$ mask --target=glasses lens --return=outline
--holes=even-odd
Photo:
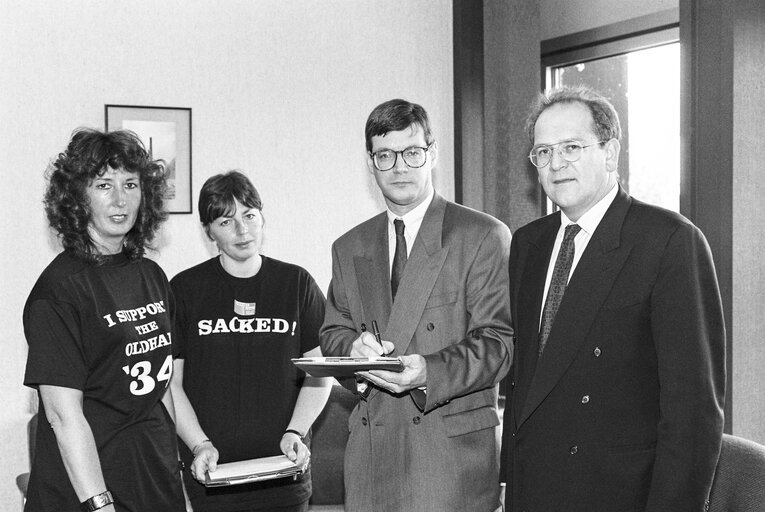
[[[533,165],[537,167],[542,167],[546,166],[549,162],[552,154],[552,149],[548,146],[540,146],[532,149],[529,155],[529,157]]]
[[[426,158],[426,152],[423,148],[417,147],[411,147],[404,150],[402,154],[404,161],[408,166],[416,168],[421,167],[425,164]]]
[[[580,143],[573,141],[569,141],[560,144],[559,149],[562,156],[566,161],[571,162],[577,161],[581,156],[582,151],[583,147]]]
[[[395,165],[396,157],[396,153],[390,150],[382,150],[374,153],[373,158],[375,165],[379,170],[384,171],[390,170]]]

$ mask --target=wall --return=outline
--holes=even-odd
[[[733,433],[765,444],[765,408],[763,398],[765,391],[765,343],[765,261],[762,256],[765,251],[765,222],[761,215],[752,213],[765,210],[765,185],[761,180],[765,135],[765,104],[762,100],[765,90],[761,73],[765,66],[765,4],[757,0],[737,1],[723,6],[734,13],[733,52],[734,57],[732,86],[733,108],[732,189],[733,201],[732,224],[732,260],[733,304],[731,333],[732,345],[732,416]]]
[[[540,22],[540,40],[545,40],[586,30],[678,7],[678,0],[543,0],[539,0]]]
[[[540,47],[539,43],[540,5],[532,0],[509,2],[502,0],[486,0],[483,4],[484,43],[483,48],[484,59],[483,108],[484,119],[482,148],[484,165],[481,187],[465,185],[465,199],[467,204],[474,204],[493,213],[514,231],[541,215],[541,193],[535,170],[528,160],[529,145],[524,129],[525,113],[540,88]]]
[[[188,107],[193,108],[193,197],[207,176],[231,168],[246,169],[264,198],[267,235],[264,253],[306,266],[325,291],[330,279],[330,244],[337,236],[384,207],[365,166],[363,126],[370,109],[384,100],[400,96],[420,103],[429,111],[441,148],[436,187],[449,198],[453,197],[452,18],[449,0],[306,0],[286,2],[278,0],[179,1],[0,0],[0,150],[2,229],[0,320],[4,326],[0,367],[0,391],[5,402],[0,431],[6,462],[0,469],[0,510],[16,510],[21,498],[13,479],[28,468],[25,425],[36,404],[35,394],[22,386],[27,349],[20,320],[23,304],[38,275],[60,249],[47,230],[41,203],[45,182],[42,174],[49,160],[65,147],[72,129],[82,125],[104,127],[104,103]],[[203,236],[195,215],[173,215],[162,230],[157,259],[169,276],[214,254]]]

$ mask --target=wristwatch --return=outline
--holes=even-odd
[[[291,433],[296,435],[300,438],[301,442],[305,442],[305,436],[298,431],[294,429],[287,429],[286,431],[285,429],[285,434],[287,433]]]
[[[98,510],[106,506],[114,503],[113,497],[109,490],[93,496],[89,498],[80,504],[80,509],[84,512],[93,512]]]

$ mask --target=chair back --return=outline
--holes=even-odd
[[[358,396],[339,385],[335,384],[332,388],[327,404],[322,412],[314,423],[311,450],[311,466],[313,493],[310,503],[314,505],[342,505],[344,501],[344,486],[343,475],[345,447],[349,436],[348,421],[351,412],[359,400]]]
[[[721,450],[710,495],[710,512],[765,512],[765,446],[759,444],[749,440],[727,434],[723,434]]]

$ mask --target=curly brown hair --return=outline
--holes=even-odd
[[[49,167],[46,173],[48,184],[44,198],[45,211],[50,225],[58,234],[64,248],[95,264],[101,264],[105,259],[92,240],[88,231],[91,214],[90,204],[86,190],[95,178],[104,174],[108,168],[122,170],[140,175],[141,203],[135,224],[125,237],[124,252],[132,259],[141,258],[158,230],[160,225],[168,217],[164,207],[164,199],[167,189],[166,176],[161,160],[153,160],[136,134],[126,130],[104,132],[89,128],[81,128],[74,131],[67,147]]]

